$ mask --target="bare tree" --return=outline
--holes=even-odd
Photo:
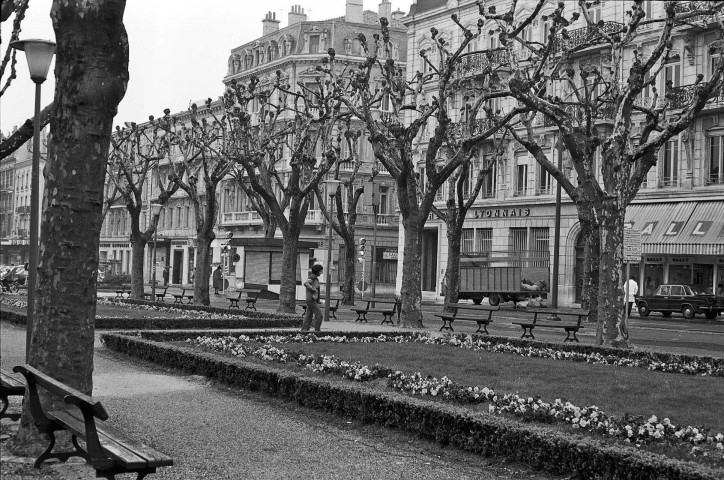
[[[540,164],[558,181],[575,202],[593,252],[600,238],[599,270],[597,299],[598,315],[597,343],[615,346],[629,346],[622,306],[621,272],[623,267],[623,233],[626,208],[635,196],[648,172],[656,163],[660,147],[671,138],[689,128],[710,97],[721,89],[724,63],[720,60],[708,82],[700,74],[690,100],[676,103],[668,93],[661,97],[655,89],[665,65],[672,57],[674,27],[678,25],[719,14],[724,3],[718,1],[696,4],[685,12],[677,11],[677,2],[665,2],[665,18],[647,20],[642,0],[633,0],[625,24],[595,22],[590,13],[591,2],[579,0],[578,5],[583,17],[587,34],[582,41],[572,41],[567,27],[580,16],[576,11],[566,18],[564,1],[550,16],[551,26],[545,44],[537,44],[524,38],[522,32],[525,25],[516,23],[513,17],[515,1],[509,11],[499,14],[481,7],[481,16],[498,21],[501,41],[511,53],[513,61],[508,86],[512,96],[522,104],[543,114],[547,122],[556,127],[578,178],[577,186],[567,178],[564,172],[542,155],[529,126],[526,134],[515,137],[534,154]],[[574,54],[602,42],[612,58],[603,68],[581,65],[575,68]],[[647,54],[636,49],[636,38],[645,25],[656,24],[660,27],[658,41]],[[645,123],[634,141],[633,118],[639,118]],[[654,93],[649,105],[641,101],[642,93],[648,86]],[[599,123],[602,118],[609,119],[612,127],[604,132]],[[520,53],[513,55],[514,47],[524,50],[525,67]],[[595,158],[601,156],[599,181]]]
[[[132,122],[127,124],[127,128],[116,127],[116,131],[111,140],[112,146],[109,162],[107,178],[110,184],[108,190],[123,200],[130,217],[130,242],[132,247],[131,264],[131,298],[144,299],[143,275],[144,257],[146,244],[152,238],[157,227],[158,217],[150,216],[144,230],[142,231],[141,214],[144,209],[143,195],[147,182],[156,182],[158,194],[153,202],[165,205],[179,187],[178,183],[172,180],[164,180],[158,166],[160,161],[165,158],[169,150],[168,140],[156,124],[152,123],[144,128]],[[104,207],[112,205],[109,197]]]
[[[376,34],[370,43],[364,35],[358,36],[368,59],[343,74],[338,73],[333,55],[324,70],[339,87],[339,94],[348,109],[365,124],[375,156],[397,183],[398,202],[404,231],[404,251],[401,294],[402,298],[401,318],[405,326],[422,327],[421,300],[421,253],[423,228],[431,210],[438,190],[451,175],[470,157],[470,152],[522,110],[514,110],[502,117],[500,125],[494,125],[462,141],[459,149],[442,164],[439,161],[452,119],[449,103],[458,93],[460,80],[456,73],[461,55],[465,52],[468,44],[480,34],[480,27],[476,34],[459,22],[455,14],[451,17],[463,32],[461,44],[453,48],[441,37],[436,29],[431,30],[439,61],[435,63],[421,52],[432,73],[425,75],[418,72],[408,81],[391,58],[391,47],[387,19],[381,19],[381,36]],[[424,162],[425,184],[421,185],[417,173],[417,160],[413,154],[415,144],[420,134],[428,127],[433,130],[428,143]],[[488,74],[482,82],[476,102],[481,105],[488,100],[507,96],[505,90],[493,90]],[[391,106],[391,115],[379,115],[383,101]],[[431,102],[422,99],[422,91],[434,90]],[[401,117],[404,112],[411,112],[413,118],[407,125]],[[374,79],[380,76],[385,79],[380,89],[376,87]],[[387,60],[382,61],[379,54],[385,49]]]
[[[29,363],[54,378],[86,394],[92,393],[94,326],[96,307],[96,284],[104,179],[114,115],[125,92],[128,79],[128,41],[123,21],[125,0],[65,0],[54,2],[51,10],[57,45],[55,103],[57,107],[52,117],[41,228],[35,315],[29,349]],[[24,409],[19,431],[8,446],[16,452],[28,451],[40,443],[29,409]],[[63,405],[62,399],[54,398],[48,400]]]

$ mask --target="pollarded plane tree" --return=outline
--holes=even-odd
[[[141,214],[144,209],[144,193],[147,183],[156,183],[157,188],[152,190],[156,198],[150,202],[165,205],[179,187],[176,181],[162,178],[159,162],[167,157],[169,151],[168,136],[151,120],[151,124],[141,125],[132,122],[126,123],[124,127],[116,126],[116,130],[111,140],[111,153],[109,158],[107,180],[109,184],[108,190],[115,193],[123,202],[130,218],[130,242],[132,247],[131,268],[131,298],[144,299],[143,274],[145,248],[157,228],[158,218],[149,214],[146,226],[141,225]]]
[[[463,32],[460,44],[454,47],[443,40],[435,28],[431,29],[437,61],[431,60],[424,52],[420,52],[431,73],[424,75],[418,71],[408,79],[404,78],[401,68],[391,59],[391,47],[387,19],[381,19],[381,35],[375,34],[371,42],[363,35],[358,36],[367,58],[364,62],[352,66],[346,76],[337,74],[333,53],[324,69],[338,87],[338,94],[346,106],[366,127],[375,157],[395,180],[404,238],[401,298],[402,303],[401,314],[403,325],[410,327],[422,327],[421,298],[421,253],[423,228],[431,211],[438,191],[444,183],[470,156],[470,152],[496,132],[522,110],[515,109],[500,117],[499,122],[474,133],[460,142],[460,147],[451,155],[446,157],[440,153],[454,119],[449,105],[460,89],[460,79],[457,74],[461,56],[471,42],[480,35],[481,22],[475,33],[461,24],[455,14],[451,17]],[[494,89],[491,80],[495,68],[490,61],[479,86],[476,102],[480,104],[495,98],[503,98],[509,94],[505,89]],[[425,185],[421,185],[417,173],[418,161],[413,152],[422,132],[428,128],[433,131],[426,146],[426,156],[421,160],[424,170]],[[389,102],[391,112],[387,115],[380,115],[379,110],[384,102]],[[432,102],[426,102],[423,97],[422,92],[431,92]],[[386,60],[380,58],[384,48]]]
[[[298,242],[309,208],[310,201],[321,182],[338,159],[338,152],[332,147],[338,122],[350,116],[342,110],[340,101],[334,94],[335,86],[318,77],[312,85],[299,82],[295,91],[284,79],[278,71],[273,87],[262,95],[255,123],[247,112],[249,92],[256,92],[258,80],[253,78],[248,86],[231,83],[224,97],[226,112],[236,116],[234,136],[235,142],[228,151],[229,158],[244,169],[251,187],[264,201],[271,212],[282,235],[283,243],[279,312],[294,313],[298,267]],[[274,141],[262,141],[261,148],[259,142],[270,135]]]
[[[536,138],[530,136],[530,130],[518,137],[546,170],[557,180],[576,203],[582,223],[593,232],[598,227],[600,246],[599,267],[597,301],[597,344],[629,347],[622,305],[623,233],[626,208],[635,196],[650,169],[656,165],[660,148],[669,140],[691,127],[708,100],[722,89],[724,61],[719,60],[707,81],[700,73],[689,99],[675,102],[669,91],[662,95],[655,92],[666,65],[674,56],[674,28],[687,23],[716,21],[722,29],[719,17],[724,1],[692,3],[685,12],[674,2],[665,2],[663,19],[647,19],[642,0],[632,2],[624,24],[595,22],[589,10],[593,4],[580,0],[578,5],[587,29],[585,38],[572,39],[567,27],[578,18],[578,12],[565,19],[566,2],[559,2],[555,11],[546,20],[552,21],[546,44],[538,45],[517,34],[500,33],[511,51],[516,43],[527,51],[525,62],[514,68],[508,86],[512,96],[524,105],[543,114],[547,122],[556,127],[578,178],[577,185],[573,185],[562,171],[536,148]],[[602,42],[610,58],[601,67],[578,65],[573,61],[575,53]],[[658,25],[657,38],[649,51],[638,51],[636,44],[649,25]],[[511,31],[514,21],[512,17],[488,12],[487,16],[503,24],[503,32]],[[642,101],[645,88],[654,92],[649,103]],[[634,119],[642,124],[634,130]]]
[[[333,193],[327,192],[327,195],[332,195],[335,209],[335,218],[331,218],[330,213],[327,209],[325,200],[322,193],[318,189],[316,193],[319,206],[326,220],[343,241],[345,246],[345,275],[342,284],[342,304],[353,306],[355,299],[356,259],[355,248],[355,236],[357,220],[357,207],[364,191],[360,178],[362,176],[360,169],[362,162],[359,155],[360,141],[362,141],[362,131],[351,129],[349,120],[345,123],[345,128],[337,133],[337,146],[333,146],[337,152],[338,160],[330,173],[331,178],[340,181],[341,187],[336,188]],[[352,165],[351,172],[340,175],[340,170],[343,165]],[[380,172],[377,168],[373,167],[370,178],[370,182]],[[346,144],[347,156],[342,156],[340,144]]]
[[[18,39],[22,28],[22,23],[29,6],[29,0],[8,0],[1,3],[0,12],[0,23],[8,22],[12,19],[11,35],[8,39],[6,48],[0,63],[0,98],[4,95],[12,83],[17,77],[16,69],[17,59],[17,50],[9,45]],[[7,157],[27,142],[32,139],[34,131],[34,118],[29,118],[21,126],[7,137],[0,136],[0,159]],[[50,116],[55,103],[51,103],[42,109],[40,113],[42,129],[50,122]]]
[[[195,223],[197,247],[194,281],[194,304],[209,305],[209,284],[212,266],[212,251],[211,244],[216,237],[214,231],[218,214],[217,190],[220,183],[231,169],[232,163],[223,152],[231,136],[221,103],[207,99],[203,107],[192,104],[187,113],[172,116],[169,109],[164,110],[164,116],[150,123],[164,131],[170,148],[168,165],[160,165],[169,169],[169,181],[185,192],[191,205]]]
[[[57,44],[55,71],[56,76],[55,105],[51,118],[40,234],[38,274],[28,363],[63,383],[89,395],[92,391],[96,289],[104,183],[111,134],[118,105],[125,94],[128,78],[128,40],[123,21],[125,2],[110,0],[66,0],[52,2],[51,16]],[[7,445],[17,454],[45,446],[47,442],[39,438],[29,409],[25,407],[18,432]],[[51,398],[59,407],[66,404],[59,398]]]

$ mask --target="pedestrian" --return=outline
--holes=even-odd
[[[315,319],[313,327],[315,331],[319,332],[321,330],[322,314],[318,304],[320,295],[320,284],[318,278],[323,269],[323,266],[319,264],[312,265],[312,267],[307,280],[304,285],[306,292],[306,306],[307,304],[306,314],[302,326],[302,332],[308,332],[312,321],[312,317],[314,314]]]
[[[216,295],[219,295],[219,289],[223,288],[222,287],[222,276],[221,265],[219,265],[215,271],[213,273],[213,287]]]
[[[635,296],[638,292],[638,285],[633,275],[632,275],[628,281],[624,285],[624,291],[627,296],[626,300],[627,302],[627,308],[628,316],[632,315],[631,314],[632,307],[635,302]]]
[[[169,266],[165,266],[163,272],[163,276],[164,286],[166,286],[168,285],[170,272],[169,273],[170,268]]]

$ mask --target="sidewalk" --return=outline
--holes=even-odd
[[[174,457],[175,466],[161,469],[148,479],[278,479],[282,478],[353,479],[419,478],[424,479],[482,479],[556,478],[502,462],[442,448],[395,431],[351,422],[262,395],[211,384],[204,377],[179,375],[167,372],[156,366],[131,359],[109,351],[97,342],[95,349],[94,396],[103,402],[111,417],[109,423]],[[30,478],[45,480],[93,479],[96,475],[90,467],[73,459],[74,463],[45,465],[40,472],[32,468],[32,459],[12,457],[5,447],[5,441],[17,429],[17,423],[3,418],[0,440],[0,460],[3,480]],[[2,340],[0,362],[4,369],[23,363],[25,332],[23,328],[0,321]],[[379,330],[379,324],[369,326],[339,322],[344,327]],[[11,399],[11,409],[20,409],[19,399]],[[18,469],[27,473],[14,474]]]

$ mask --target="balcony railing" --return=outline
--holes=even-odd
[[[594,120],[614,119],[616,112],[615,105],[610,103],[602,103],[592,108],[591,115]],[[585,123],[588,109],[580,105],[573,104],[564,106],[563,108],[572,119],[579,124]],[[552,119],[545,115],[543,123],[545,127],[556,126]]]
[[[376,218],[376,222],[378,226],[398,226],[399,222],[399,216],[395,214],[377,214]],[[361,226],[370,226],[374,225],[375,214],[369,213],[357,213],[356,221],[356,225]]]
[[[605,42],[599,31],[608,34],[621,31],[624,26],[622,23],[609,21],[604,23],[602,27],[594,27],[588,26],[568,31],[566,39],[560,34],[556,39],[552,54],[556,54],[576,48],[587,43],[593,45]]]
[[[692,11],[703,10],[710,8],[713,2],[704,0],[705,1],[700,0],[696,1],[691,1],[677,2],[674,8],[675,13],[680,14],[684,14]],[[713,14],[709,14],[707,15],[699,15],[686,19],[686,22],[695,22],[704,21],[708,23],[716,20]],[[724,5],[718,9],[720,14],[724,13]]]
[[[255,211],[242,211],[240,212],[226,212],[222,213],[222,224],[227,225],[261,225],[262,221],[261,216]],[[310,225],[321,225],[324,221],[324,216],[320,210],[309,210],[305,220],[305,224]]]
[[[659,178],[659,187],[664,188],[668,188],[677,187],[678,185],[678,176],[664,177],[663,176]]]
[[[677,87],[667,86],[666,93],[667,100],[669,99],[671,108],[676,109],[683,108],[688,105],[692,104],[697,93],[701,86],[696,84],[691,84],[689,85],[679,86]],[[706,101],[710,105],[715,105],[724,103],[724,87],[720,87],[714,91],[712,96]]]
[[[473,52],[461,55],[457,69],[457,73],[458,77],[464,77],[470,75],[476,75],[481,73],[488,68],[494,69],[501,66],[509,64],[509,55],[507,50],[495,50],[493,51],[481,51]]]
[[[705,179],[705,184],[708,185],[724,185],[724,176],[720,176],[717,172],[716,174],[710,174],[710,176]]]
[[[491,128],[495,125],[495,119],[485,118],[483,119],[475,119],[473,122],[472,132],[468,126],[468,122],[463,121],[451,123],[448,127],[448,131],[447,132],[449,136],[456,140],[460,140],[466,137],[478,135]]]
[[[16,208],[16,213],[19,214],[25,214],[30,213],[30,206],[19,206],[17,207]]]

